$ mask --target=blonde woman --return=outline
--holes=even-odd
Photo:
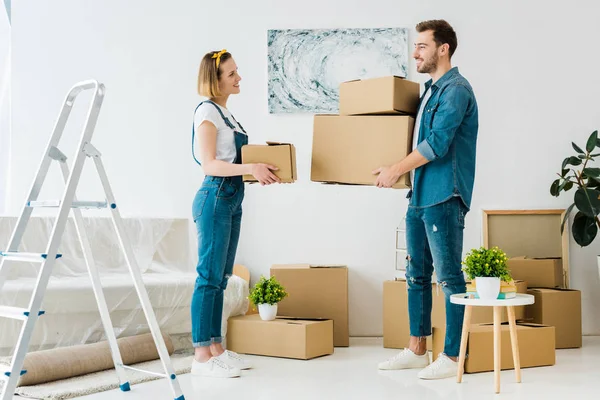
[[[240,93],[240,77],[236,63],[228,51],[208,52],[201,61],[198,80],[198,93],[208,99],[200,103],[195,110],[192,134],[192,151],[195,161],[202,166],[205,178],[193,201],[192,212],[197,229],[198,251],[197,278],[191,304],[192,338],[195,351],[192,374],[213,377],[239,377],[241,369],[250,369],[250,364],[235,353],[222,348],[221,326],[224,291],[233,268],[240,232],[244,186],[242,175],[251,174],[263,185],[281,182],[272,172],[276,167],[263,164],[241,164],[241,147],[249,142],[246,132],[227,108],[228,96]],[[194,150],[196,144],[198,148],[199,161]]]

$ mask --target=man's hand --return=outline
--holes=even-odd
[[[371,172],[378,176],[375,182],[375,186],[382,188],[391,188],[395,184],[396,184],[399,179],[401,175],[395,168],[389,167],[381,167]]]

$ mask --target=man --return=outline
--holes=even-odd
[[[456,376],[464,308],[450,303],[449,295],[467,291],[461,267],[464,223],[465,216],[470,207],[475,173],[476,145],[478,126],[478,108],[472,88],[468,82],[450,62],[457,46],[457,38],[453,29],[445,20],[432,20],[419,23],[416,27],[418,34],[413,55],[419,73],[428,73],[431,78],[426,84],[415,123],[412,152],[403,160],[394,165],[377,169],[373,173],[378,175],[376,182],[377,187],[391,187],[404,174],[410,172],[413,183],[406,217],[408,308],[409,306],[410,341],[407,348],[394,357],[380,364],[379,369],[425,368],[418,373],[420,379],[437,379]],[[425,337],[431,335],[432,279],[434,265],[439,285],[445,294],[446,304],[446,333],[444,351],[430,366]]]

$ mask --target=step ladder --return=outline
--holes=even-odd
[[[0,306],[0,317],[15,319],[23,322],[10,367],[0,367],[0,379],[4,380],[0,400],[12,400],[19,378],[28,372],[22,369],[25,357],[36,322],[44,313],[40,308],[56,260],[63,256],[57,252],[70,214],[72,210],[76,229],[82,248],[104,329],[106,333],[119,382],[122,391],[130,391],[130,386],[126,373],[128,369],[160,376],[168,380],[175,400],[183,400],[184,398],[145,287],[130,243],[101,159],[101,153],[92,145],[91,140],[105,93],[104,85],[94,80],[78,82],[72,87],[66,97],[49,142],[46,148],[36,176],[12,235],[7,250],[0,253],[0,293],[6,278],[2,272],[7,260],[40,263],[40,269],[30,303],[27,308]],[[164,373],[140,370],[123,364],[110,316],[100,281],[100,276],[94,262],[81,211],[82,208],[105,208],[110,210],[113,223],[139,298],[162,363]],[[93,90],[93,95],[71,172],[66,162],[67,158],[57,147],[77,96],[85,90]],[[58,214],[53,227],[45,253],[23,253],[18,250],[33,210],[39,207],[49,207],[58,209]],[[106,200],[98,201],[80,201],[75,198],[76,190],[85,161],[88,157],[93,160],[105,193]],[[52,161],[58,161],[66,184],[61,200],[39,201],[38,197]]]

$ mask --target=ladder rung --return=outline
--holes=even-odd
[[[1,366],[0,367],[0,376],[7,381],[11,374],[10,371],[10,366],[7,366],[3,365]],[[21,376],[22,376],[27,373],[27,370],[21,370],[20,375]]]
[[[123,364],[123,368],[135,371],[144,373],[161,377],[166,378],[170,376],[164,373],[159,373],[136,368],[130,366],[124,365]]]
[[[7,260],[29,262],[44,262],[47,258],[47,254],[41,253],[12,252],[0,252],[0,256],[4,257]],[[57,254],[56,257],[57,259],[62,257],[62,254]]]
[[[98,208],[96,209],[107,208],[107,201],[73,201],[71,208]],[[55,207],[53,208],[60,207],[62,200],[43,200],[41,201],[29,201],[27,204],[28,207]]]
[[[30,313],[28,309],[16,307],[8,306],[0,306],[0,317],[4,317],[9,318],[20,320],[25,320],[29,317]],[[45,314],[45,311],[40,310],[38,313],[38,316]]]

